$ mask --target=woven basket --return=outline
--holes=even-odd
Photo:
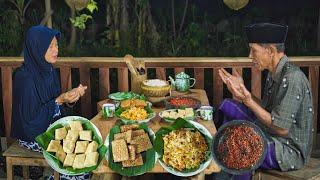
[[[149,80],[146,80],[141,83],[141,85],[142,93],[147,96],[150,97],[163,97],[169,93],[171,88],[171,87],[167,81],[163,81],[167,83],[166,84],[165,86],[150,86],[146,85],[146,82]]]

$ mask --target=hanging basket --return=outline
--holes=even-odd
[[[223,0],[223,1],[229,8],[234,10],[238,10],[244,7],[248,4],[249,0]]]

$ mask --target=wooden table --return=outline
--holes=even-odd
[[[101,111],[90,121],[94,124],[95,124],[101,133],[103,139],[104,141],[106,137],[109,132],[109,131],[115,124],[119,119],[115,117],[106,119],[102,117],[102,111]],[[162,119],[158,116],[158,112],[162,111],[164,109],[158,108],[153,108],[153,109],[157,114],[157,116],[148,123],[148,126],[155,132],[156,132],[163,126],[167,126],[170,124],[160,120]],[[203,90],[196,89],[192,89],[190,94],[186,95],[189,96],[196,98],[200,100],[202,105],[209,105],[209,102],[205,91]],[[95,173],[115,173],[108,166],[107,160],[103,160],[102,164],[98,167],[99,168],[93,172]],[[210,132],[213,136],[216,132],[216,128],[213,122],[214,121],[208,121],[198,120],[198,122],[206,127]],[[205,174],[211,174],[214,172],[220,172],[221,169],[220,169],[214,161],[213,160],[209,167],[205,170]],[[148,173],[167,173],[167,171],[157,162],[154,167],[153,170]],[[102,105],[107,102],[111,102],[110,101],[109,99],[98,102],[97,107],[99,109],[101,109]]]

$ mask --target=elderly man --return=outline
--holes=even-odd
[[[219,75],[230,91],[237,100],[224,100],[219,109],[224,115],[224,122],[236,119],[245,119],[253,122],[260,126],[267,136],[268,144],[267,155],[261,167],[267,169],[278,169],[282,171],[286,171],[300,169],[308,162],[310,155],[312,146],[313,114],[311,89],[308,80],[302,71],[296,66],[291,63],[284,52],[284,43],[286,38],[288,27],[283,25],[267,23],[258,23],[246,27],[246,33],[248,38],[250,50],[249,58],[253,61],[255,67],[261,71],[265,69],[269,72],[265,85],[262,102],[256,98],[246,89],[242,77],[237,73],[233,76],[223,69],[219,69]]]

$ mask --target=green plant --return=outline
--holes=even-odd
[[[74,18],[70,18],[70,20],[73,25],[74,26],[82,30],[84,30],[86,27],[85,23],[86,23],[88,19],[92,19],[92,16],[84,13]],[[98,8],[97,4],[94,0],[90,0],[86,6],[86,9],[89,10],[90,14],[92,14],[94,10],[98,10]]]

